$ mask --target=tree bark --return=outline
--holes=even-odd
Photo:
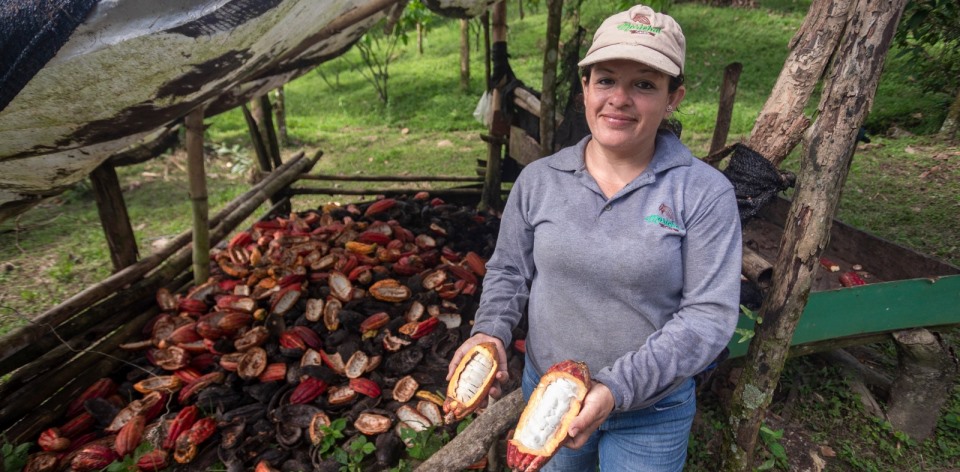
[[[435,454],[417,468],[415,472],[422,472],[462,470],[482,459],[500,435],[516,424],[525,405],[521,390],[518,388],[500,399],[482,413],[462,432]]]
[[[470,65],[469,34],[469,20],[465,19],[460,19],[460,89],[465,92],[469,90],[470,82]]]
[[[960,129],[960,91],[959,89],[952,104],[948,110],[948,113],[939,131],[941,138],[947,140],[955,140]]]
[[[872,103],[885,57],[906,1],[876,2],[872,0],[857,0],[847,23],[846,34],[840,44],[820,102],[818,118],[809,131],[796,191],[780,246],[774,272],[776,279],[759,313],[764,322],[756,326],[756,334],[750,345],[744,369],[735,391],[724,441],[722,471],[751,471],[758,433],[784,365],[796,325],[806,304],[819,259],[827,243],[840,192],[849,170],[858,131]]]
[[[892,334],[897,346],[899,366],[898,375],[891,388],[891,398],[887,416],[895,429],[904,432],[919,443],[934,433],[939,416],[940,410],[949,398],[958,369],[956,360],[935,335],[924,328]]]
[[[775,85],[756,121],[747,145],[778,166],[798,143],[809,124],[809,119],[802,113],[840,40],[853,0],[814,0],[803,23],[789,45],[791,51],[787,58]]]
[[[542,74],[542,89],[539,115],[540,119],[540,136],[541,156],[553,155],[556,130],[556,120],[555,116],[556,102],[557,67],[559,58],[559,45],[563,0],[547,0],[548,14]]]
[[[498,84],[488,84],[491,88],[491,102],[492,106],[491,115],[492,119],[489,127],[488,154],[484,177],[485,179],[481,199],[478,206],[479,210],[501,210],[503,203],[501,196],[501,165],[503,140],[509,131],[509,124],[505,119],[500,108],[501,99]],[[492,43],[506,42],[507,37],[506,14],[506,7],[505,0],[501,0],[493,5],[492,24]]]

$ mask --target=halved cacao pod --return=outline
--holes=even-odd
[[[249,380],[258,377],[267,368],[268,358],[266,351],[260,347],[253,347],[246,351],[239,360],[237,367],[237,373],[242,379]]]
[[[392,394],[394,399],[400,402],[407,402],[413,397],[419,387],[419,384],[412,376],[408,375],[397,381],[393,389],[393,393]]]
[[[434,402],[426,400],[420,400],[417,404],[417,410],[435,426],[439,426],[443,424],[443,416],[439,407]]]
[[[321,443],[324,436],[324,430],[320,427],[328,427],[331,425],[331,421],[328,415],[322,411],[318,411],[311,419],[308,429],[310,440],[312,444],[317,445]]]
[[[366,412],[361,412],[354,424],[357,430],[366,435],[371,436],[383,433],[389,430],[393,425],[392,420],[387,416]]]
[[[374,283],[369,289],[369,294],[378,300],[389,302],[401,302],[410,298],[412,291],[395,279],[384,279]]]
[[[411,405],[404,405],[397,409],[396,414],[399,420],[406,426],[418,432],[426,430],[432,426],[431,421]]]
[[[369,361],[369,357],[362,350],[358,350],[353,353],[344,366],[344,373],[348,378],[353,379],[360,377],[365,371]]]
[[[481,402],[486,396],[493,383],[499,365],[495,343],[489,342],[475,345],[462,358],[452,376],[447,391],[447,395],[443,405],[445,420],[448,424],[463,418],[478,408]]]
[[[585,363],[567,360],[556,364],[547,371],[532,394],[522,414],[512,438],[507,443],[507,458],[508,466],[515,470],[526,472],[535,472],[547,463],[567,437],[570,423],[579,413],[590,384],[590,373]]]

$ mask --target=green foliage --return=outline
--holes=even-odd
[[[445,431],[441,431],[441,434],[436,434],[436,427],[431,427],[419,432],[412,429],[406,428],[402,429],[401,436],[404,442],[408,445],[407,452],[412,458],[420,460],[426,460],[443,447],[450,439],[449,434]]]
[[[742,343],[747,341],[753,338],[756,330],[747,328],[736,328],[734,333],[740,336],[737,342]],[[744,305],[740,305],[740,311],[742,315],[758,324],[761,324],[763,320],[754,312]]]
[[[783,437],[784,430],[774,430],[763,424],[759,431],[759,436],[767,451],[770,457],[762,463],[758,470],[770,470],[775,467],[788,468],[788,460],[785,448],[780,442]]]
[[[954,95],[960,86],[960,15],[960,4],[955,0],[914,0],[907,4],[895,38],[897,43],[902,49],[902,53],[911,56],[918,72],[925,74],[918,77],[920,84],[928,90],[946,92]]]
[[[133,453],[117,460],[112,463],[105,468],[105,472],[138,472],[139,469],[136,465],[141,457],[154,449],[153,445],[148,441],[144,441],[137,447]]]
[[[3,470],[9,472],[13,472],[22,470],[26,464],[32,443],[23,443],[15,446],[5,440],[0,449],[0,455],[2,455],[3,465]]]
[[[332,421],[330,426],[320,426],[320,430],[323,434],[320,444],[316,445],[316,448],[321,457],[326,458],[334,453],[334,447],[339,439],[344,438],[343,430],[345,429],[347,422],[347,418],[339,418],[333,421]]]
[[[368,441],[365,436],[359,435],[347,444],[345,448],[339,448],[334,451],[333,456],[338,463],[343,464],[340,468],[340,472],[361,472],[364,470],[361,465],[366,456],[370,455],[375,451],[376,447],[374,443]]]

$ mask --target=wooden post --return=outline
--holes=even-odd
[[[276,114],[278,138],[280,146],[287,146],[289,142],[287,129],[285,109],[285,96],[284,87],[282,86],[275,89],[276,95],[276,99],[274,103],[274,113]]]
[[[724,147],[728,138],[732,117],[739,77],[743,67],[741,63],[735,62],[725,67],[715,128],[708,155],[712,155]]]
[[[799,318],[806,304],[821,255],[827,244],[840,193],[849,170],[858,132],[872,104],[883,63],[907,0],[884,2],[857,0],[846,24],[846,32],[836,51],[817,51],[835,58],[821,97],[818,116],[808,133],[797,186],[774,267],[775,280],[758,314],[765,321],[755,327],[756,334],[750,344],[744,368],[733,396],[727,432],[724,436],[722,471],[751,471],[758,432],[780,377]]]
[[[202,107],[189,112],[185,118],[189,186],[193,212],[193,269],[195,285],[199,285],[207,281],[209,277],[209,246],[208,206],[203,149],[203,120],[204,112]]]
[[[491,57],[490,34],[490,16],[489,9],[482,14],[482,26],[484,39],[485,67],[484,84],[484,88],[487,92],[490,90],[491,70]]]
[[[110,162],[106,161],[91,172],[90,177],[98,212],[110,252],[115,273],[136,262],[138,257],[138,249],[115,168]]]
[[[498,86],[503,84],[498,84],[491,90],[492,116],[492,121],[489,129],[490,135],[487,140],[488,146],[488,156],[485,174],[485,180],[481,200],[478,206],[479,210],[502,210],[502,201],[500,193],[501,183],[501,165],[503,140],[509,130],[509,126],[501,110],[501,96]],[[500,0],[493,6],[493,43],[506,42],[507,31],[506,24],[506,7],[505,0]]]
[[[262,173],[269,173],[272,168],[271,160],[267,150],[266,144],[262,138],[258,124],[252,113],[246,104],[242,104],[241,109],[247,125],[249,134],[252,142],[257,159],[259,167]]]
[[[110,250],[110,259],[113,263],[113,271],[117,272],[137,261],[137,239],[133,234],[133,230],[130,226],[130,217],[127,213],[127,206],[123,200],[123,192],[120,188],[120,181],[117,177],[117,171],[109,161],[101,164],[90,173],[90,181],[93,185],[93,197],[97,203],[97,212],[100,216],[100,224],[107,239],[107,246]]]
[[[548,12],[547,26],[542,75],[542,90],[539,114],[540,118],[540,138],[541,156],[553,155],[556,130],[556,95],[557,67],[559,55],[559,39],[560,35],[563,0],[547,0]]]
[[[469,90],[470,82],[470,62],[469,39],[469,20],[460,18],[460,89],[465,92]]]
[[[747,145],[778,166],[798,143],[809,124],[809,120],[803,113],[817,83],[822,76],[843,32],[849,12],[853,4],[853,0],[813,0],[803,24],[789,44],[791,49],[775,85],[756,121]]]

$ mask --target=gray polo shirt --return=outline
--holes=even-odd
[[[672,133],[661,131],[657,137],[655,154],[648,169],[608,200],[584,166],[584,149],[590,137],[551,156],[533,162],[522,171],[507,199],[495,252],[489,262],[473,330],[500,338],[507,345],[511,340],[511,332],[526,311],[529,317],[526,349],[533,368],[541,375],[553,364],[570,358],[586,362],[594,379],[608,386],[616,399],[615,411],[635,410],[653,404],[685,380],[703,370],[730,340],[738,317],[741,258],[741,230],[732,184],[718,171],[696,158]]]

